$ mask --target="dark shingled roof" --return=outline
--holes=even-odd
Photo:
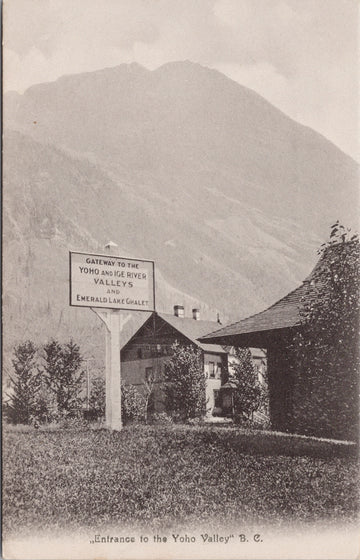
[[[326,248],[324,252],[312,271],[303,283],[303,284],[294,290],[265,310],[221,329],[211,332],[205,336],[200,337],[201,342],[211,342],[223,344],[227,344],[236,342],[230,337],[242,337],[242,341],[246,341],[251,345],[255,339],[252,333],[259,333],[256,341],[263,341],[265,332],[272,331],[279,332],[280,329],[287,329],[296,327],[299,323],[300,319],[299,309],[301,304],[302,298],[308,294],[314,280],[325,264],[341,257],[345,245],[350,246],[353,242],[348,242],[335,244]]]
[[[220,324],[215,321],[196,320],[192,318],[180,317],[171,314],[157,313],[157,315],[190,340],[204,351],[209,352],[224,353],[226,352],[222,346],[218,345],[203,343],[198,340],[199,338],[212,331]]]
[[[225,337],[249,333],[279,329],[290,328],[296,326],[299,322],[299,308],[301,300],[308,288],[303,284],[267,309],[233,324],[227,326],[219,330],[214,331],[207,335],[200,337],[200,341],[218,341],[218,339]]]

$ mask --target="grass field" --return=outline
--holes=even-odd
[[[245,433],[233,428],[189,427],[134,427],[125,428],[121,433],[84,428],[53,431],[5,430],[3,437],[3,531],[8,534],[37,527],[48,530],[65,527],[69,530],[98,528],[123,524],[137,528],[168,528],[174,523],[186,525],[208,523],[223,525],[234,523],[262,523],[269,521],[278,525],[291,521],[304,523],[325,520],[336,522],[355,520],[357,507],[357,464],[354,451],[345,446],[266,434]]]

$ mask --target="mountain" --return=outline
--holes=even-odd
[[[87,310],[68,308],[68,249],[103,252],[103,245],[110,239],[118,243],[120,255],[155,259],[158,280],[157,297],[159,310],[170,312],[173,304],[200,305],[206,319],[215,319],[218,310],[224,321],[235,320],[265,307],[294,287],[305,277],[316,260],[316,249],[327,236],[330,225],[337,219],[350,226],[357,224],[358,166],[352,159],[318,133],[295,122],[254,92],[230,80],[220,73],[189,62],[168,63],[154,71],[149,71],[136,64],[124,65],[99,71],[63,77],[55,82],[33,86],[22,95],[11,92],[4,97],[4,292],[4,318],[9,326],[5,341],[9,347],[19,337],[77,336],[90,347],[93,340],[100,340],[98,320]]]

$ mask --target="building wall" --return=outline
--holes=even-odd
[[[163,374],[166,362],[168,358],[164,356],[153,358],[139,359],[129,360],[121,363],[121,369],[122,383],[125,385],[134,385],[139,392],[144,391],[144,384],[147,371],[150,367],[154,376],[154,394],[153,398],[154,402],[154,412],[163,412],[166,407],[165,396],[162,385],[163,381]]]
[[[147,369],[151,367],[155,379],[154,396],[154,411],[161,412],[165,410],[165,396],[162,385],[165,367],[171,353],[171,344],[151,346],[148,344],[137,341],[136,345],[128,347],[121,360],[121,368],[122,382],[126,385],[132,384],[141,392],[144,387],[145,378]],[[208,415],[213,414],[215,403],[215,396],[214,391],[219,390],[221,385],[226,379],[226,374],[227,364],[226,355],[207,353],[203,353],[207,405]],[[141,354],[145,358],[139,358],[139,349],[141,349]],[[154,352],[154,346],[156,346],[156,352]]]
[[[270,418],[271,425],[274,430],[289,432],[297,431],[294,429],[293,398],[293,378],[291,369],[289,366],[289,357],[286,348],[286,341],[282,343],[274,344],[268,348],[267,357],[268,380],[269,398]]]

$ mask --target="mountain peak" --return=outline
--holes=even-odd
[[[159,67],[158,68],[158,69],[163,68],[178,68],[182,67],[187,68],[199,68],[208,69],[199,63],[186,59],[184,60],[170,61],[165,63]]]
[[[154,72],[157,73],[175,73],[180,74],[185,72],[194,74],[207,73],[212,73],[213,70],[196,62],[194,62],[187,59],[185,60],[175,61],[171,61],[164,64],[158,67]]]
[[[133,63],[67,77],[51,83],[34,86],[23,95],[6,98],[6,126],[22,133],[17,135],[6,131],[4,165],[5,246],[7,267],[5,285],[12,303],[8,305],[7,316],[15,341],[20,332],[32,337],[36,321],[38,331],[58,337],[59,324],[65,333],[75,335],[82,327],[84,340],[94,339],[84,310],[68,309],[68,247],[92,252],[103,251],[101,240],[117,239],[122,253],[151,259],[174,289],[162,289],[157,275],[157,302],[163,312],[185,298],[196,308],[198,301],[229,316],[231,320],[255,313],[294,288],[305,276],[313,264],[314,249],[327,234],[328,226],[338,218],[347,225],[357,222],[358,166],[318,134],[296,123],[252,91],[234,82],[216,70],[186,60],[168,63],[153,71]]]
[[[124,70],[133,72],[144,73],[148,73],[149,71],[147,68],[135,61],[128,63],[121,63],[120,65],[113,67],[109,67],[105,69],[107,70]]]

